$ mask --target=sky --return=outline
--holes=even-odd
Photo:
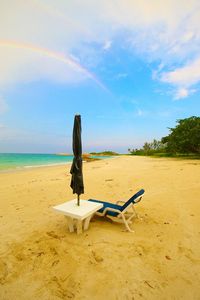
[[[74,114],[80,114],[82,119],[82,140],[84,152],[111,150],[126,154],[128,148],[139,148],[146,142],[150,142],[154,139],[158,140],[169,134],[169,127],[176,127],[176,120],[200,115],[199,93],[200,83],[200,0],[100,0],[0,0],[0,152],[45,153],[72,152],[72,134]]]

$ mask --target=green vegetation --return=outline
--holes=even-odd
[[[180,120],[177,121],[178,125],[174,128],[170,128],[170,132],[172,132],[167,136],[162,138],[162,143],[166,144],[166,151],[169,152],[173,153],[192,154],[200,154],[200,117],[194,117],[194,116],[189,118]]]
[[[200,117],[191,116],[193,117],[177,120],[177,124],[175,128],[169,128],[170,132],[168,136],[162,138],[161,141],[154,140],[150,143],[145,142],[145,143],[141,149],[127,149],[131,155],[150,155],[162,157],[162,156],[181,157],[196,158],[200,158]]]
[[[118,153],[111,151],[104,151],[102,152],[93,152],[89,153],[92,155],[107,156],[113,156],[120,155]]]
[[[166,152],[166,145],[161,142],[154,139],[153,142],[149,143],[145,142],[145,143],[141,149],[128,149],[129,153],[132,155],[149,155],[162,154]]]

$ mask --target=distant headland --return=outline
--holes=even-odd
[[[83,153],[82,155],[83,159],[84,157],[97,156],[115,156],[120,154],[112,151],[103,151],[101,152],[97,152]],[[73,153],[56,153],[56,155],[63,156],[73,156]]]
[[[99,160],[98,155],[99,157],[104,156],[115,156],[119,155],[118,153],[111,151],[102,151],[104,152],[99,152],[83,153],[82,156],[83,160],[87,162],[97,160]],[[56,153],[56,155],[61,156],[73,156],[73,154],[67,153]]]

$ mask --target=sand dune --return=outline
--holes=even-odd
[[[113,202],[120,199],[126,199],[142,187],[146,190],[142,201],[136,208],[142,219],[135,219],[132,226],[136,233],[127,233],[122,224],[115,224],[110,221],[95,217],[91,222],[89,230],[80,235],[68,232],[65,218],[51,209],[52,206],[74,198],[69,185],[70,180],[69,165],[56,167],[35,168],[9,173],[0,173],[0,240],[0,299],[6,300],[49,299],[119,299],[200,299],[200,241],[200,161],[194,160],[159,159],[141,157],[118,157],[113,159],[84,163],[85,194],[82,199],[94,198]]]

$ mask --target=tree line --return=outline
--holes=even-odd
[[[151,143],[145,142],[142,148],[138,149],[128,149],[129,153],[133,155],[158,155],[162,156],[179,155],[188,155],[192,154],[200,156],[200,117],[193,116],[191,117],[177,120],[175,128],[169,128],[170,132],[168,136],[162,137],[160,141],[155,139]]]

